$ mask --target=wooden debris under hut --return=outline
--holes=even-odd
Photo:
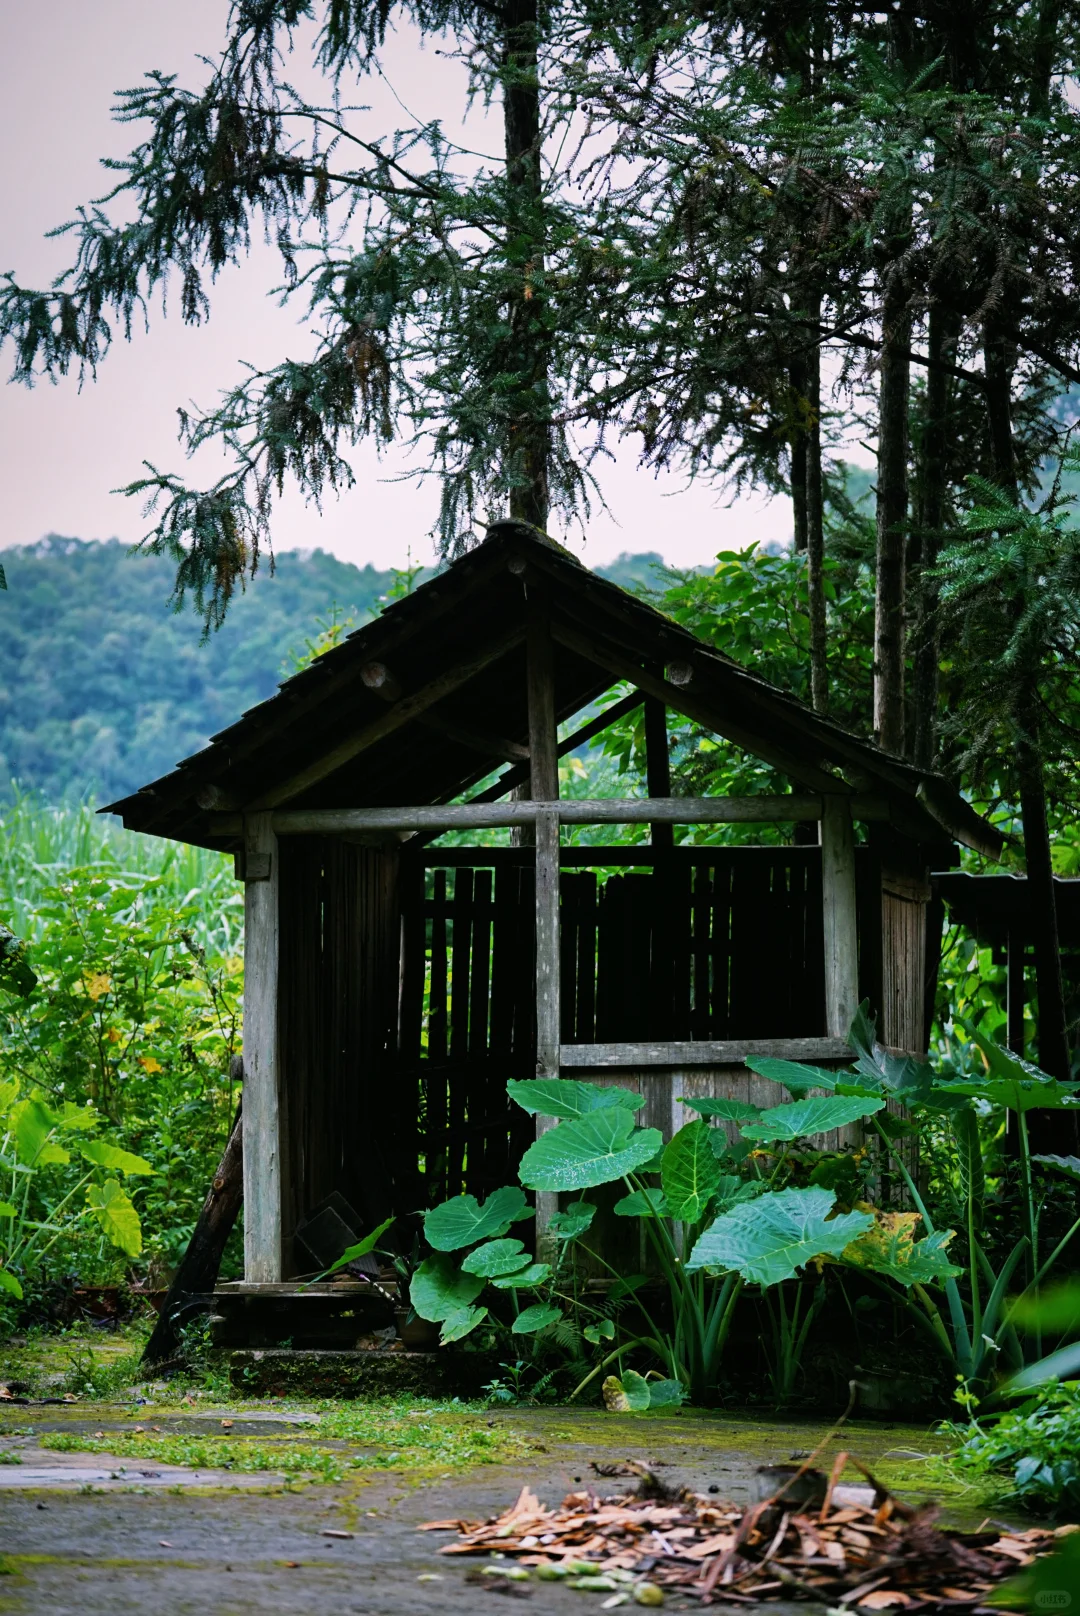
[[[421,1531],[455,1531],[457,1539],[441,1548],[442,1555],[499,1556],[484,1571],[521,1582],[528,1575],[607,1595],[602,1608],[632,1603],[661,1605],[665,1595],[694,1599],[703,1605],[807,1599],[861,1611],[934,1612],[959,1609],[992,1612],[986,1600],[995,1586],[1053,1549],[1063,1529],[1035,1528],[1013,1531],[991,1521],[975,1532],[937,1526],[934,1506],[910,1508],[888,1494],[855,1459],[870,1485],[856,1488],[838,1486],[849,1455],[838,1454],[830,1476],[802,1470],[765,1500],[747,1507],[686,1491],[672,1493],[645,1465],[593,1466],[601,1474],[638,1475],[639,1490],[607,1497],[586,1489],[568,1494],[558,1508],[546,1508],[526,1485],[509,1511],[485,1523],[445,1520],[426,1523]]]

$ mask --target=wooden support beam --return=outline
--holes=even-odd
[[[560,1010],[559,950],[560,944],[559,890],[559,820],[555,811],[545,810],[537,815],[535,863],[536,953],[537,1076],[559,1076]]]
[[[827,795],[823,800],[821,832],[826,1008],[826,1031],[830,1037],[845,1038],[858,1005],[858,961],[854,840],[851,813],[847,799]]]
[[[467,659],[441,670],[437,676],[415,691],[389,706],[384,713],[352,734],[308,765],[275,785],[249,806],[249,811],[271,809],[291,800],[333,774],[367,749],[408,722],[414,720],[505,654],[521,641],[524,631],[516,625]]]
[[[670,799],[670,763],[665,704],[651,696],[645,699],[644,708],[646,754],[647,789],[650,798]],[[673,830],[670,822],[656,821],[651,823],[651,841],[654,847],[670,848],[674,845]]]
[[[282,1209],[278,1025],[279,897],[280,876],[278,847],[268,811],[245,816],[244,831],[245,919],[243,1154],[245,1279],[253,1283],[279,1282],[282,1278]]]
[[[563,1068],[637,1068],[642,1067],[677,1068],[739,1065],[749,1057],[786,1059],[796,1061],[844,1060],[850,1057],[850,1049],[845,1038],[809,1037],[785,1039],[763,1039],[635,1044],[565,1044],[561,1046],[560,1061]]]
[[[554,683],[554,661],[547,605],[543,595],[534,593],[529,597],[527,625],[527,687],[529,730],[531,797],[549,804],[535,814],[536,1076],[559,1076],[560,1020],[560,908],[558,743]],[[550,1220],[558,1209],[558,1194],[539,1191],[536,1196],[536,1254],[551,1254]],[[537,1135],[551,1125],[551,1119],[537,1118]]]
[[[436,706],[417,716],[417,722],[432,731],[470,747],[486,756],[506,760],[528,760],[529,750],[527,745],[481,731],[443,715]],[[381,662],[369,662],[360,670],[363,685],[389,704],[397,703],[405,697],[405,689],[391,669]]]
[[[558,798],[558,741],[555,708],[553,649],[548,615],[543,601],[530,599],[527,630],[528,705],[531,794],[534,800],[553,801]]]
[[[676,683],[649,672],[631,655],[557,618],[552,625],[553,637],[572,651],[616,676],[633,682],[645,692],[811,788],[819,791],[844,792],[845,782],[813,764],[795,756],[717,710],[717,701],[697,691],[694,670],[686,663],[672,669],[683,682]]]
[[[503,828],[532,823],[538,813],[553,809],[562,824],[610,824],[665,823],[669,824],[784,823],[821,820],[822,797],[794,795],[717,798],[516,800],[505,802],[338,809],[281,810],[272,814],[273,829],[278,836],[356,832]],[[861,820],[888,820],[888,807],[875,798],[850,798],[850,815]],[[214,834],[224,836],[239,834],[242,824],[241,815],[219,815],[210,821]]]

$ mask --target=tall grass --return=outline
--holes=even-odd
[[[242,947],[243,894],[234,878],[231,858],[223,854],[129,831],[97,814],[92,802],[52,804],[13,785],[0,803],[0,917],[16,934],[32,942],[39,931],[37,913],[47,889],[62,881],[67,871],[78,868],[142,877],[160,882],[161,897],[177,908],[194,906],[197,918],[193,929],[200,943],[214,953],[235,955]]]

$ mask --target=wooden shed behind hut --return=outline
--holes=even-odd
[[[350,636],[165,777],[111,807],[130,829],[233,852],[246,893],[244,1138],[246,1286],[276,1286],[305,1267],[292,1241],[303,1215],[336,1189],[370,1222],[466,1190],[479,1196],[511,1179],[534,1123],[506,1099],[507,1077],[557,1073],[631,1083],[647,1095],[647,1121],[668,1133],[686,1117],[678,1097],[692,1092],[782,1098],[742,1064],[750,1052],[826,1062],[843,1058],[848,1021],[861,998],[870,999],[885,1043],[917,1053],[925,1049],[940,927],[928,873],[954,864],[956,841],[996,855],[998,838],[942,778],[884,753],[737,664],[520,523],[499,523],[482,544]],[[671,708],[772,766],[790,781],[789,795],[734,798],[671,798],[665,713]],[[558,760],[627,710],[644,704],[649,799],[559,801]],[[727,822],[817,825],[818,839],[790,845],[674,845],[671,826]],[[439,832],[511,826],[516,846],[433,846]],[[610,824],[605,846],[560,846],[561,825]],[[623,681],[631,692],[559,741],[559,730]],[[652,825],[648,844],[620,841],[626,823]],[[475,790],[503,763],[495,784]]]

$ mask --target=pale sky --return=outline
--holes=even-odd
[[[95,383],[0,387],[0,442],[4,447],[0,547],[32,542],[50,531],[85,538],[139,539],[147,527],[138,502],[110,492],[139,475],[143,459],[181,473],[186,463],[176,440],[176,407],[192,401],[205,405],[239,377],[243,359],[262,366],[310,348],[293,312],[280,310],[266,294],[277,278],[277,257],[261,246],[244,265],[219,279],[209,322],[196,329],[154,309],[150,332],[115,344]],[[41,285],[68,264],[71,243],[43,240],[46,231],[70,218],[78,204],[103,193],[109,180],[97,160],[125,154],[135,142],[136,128],[111,122],[112,91],[134,85],[150,67],[178,73],[181,83],[200,88],[206,73],[196,55],[215,53],[223,36],[228,0],[54,0],[46,7],[5,2],[0,15],[0,146],[10,154],[0,173],[1,271],[12,269],[23,284]],[[658,550],[674,566],[706,563],[720,550],[791,537],[788,500],[741,499],[730,508],[723,493],[638,469],[630,441],[599,476],[612,515],[596,514],[584,545],[572,534],[567,538],[588,564],[597,565],[625,550]],[[357,487],[317,512],[294,493],[278,505],[272,526],[275,548],[320,547],[357,564],[400,565],[409,547],[415,560],[429,560],[437,487],[398,481],[407,464],[400,450],[382,457],[362,448],[353,458]],[[394,95],[417,114],[442,116],[449,130],[461,127],[463,70],[410,32],[392,39],[385,54],[386,84],[366,83],[355,98],[371,105],[371,128],[381,132],[405,122]],[[492,147],[480,113],[467,125],[470,145]],[[307,54],[288,69],[294,83],[308,80]]]

